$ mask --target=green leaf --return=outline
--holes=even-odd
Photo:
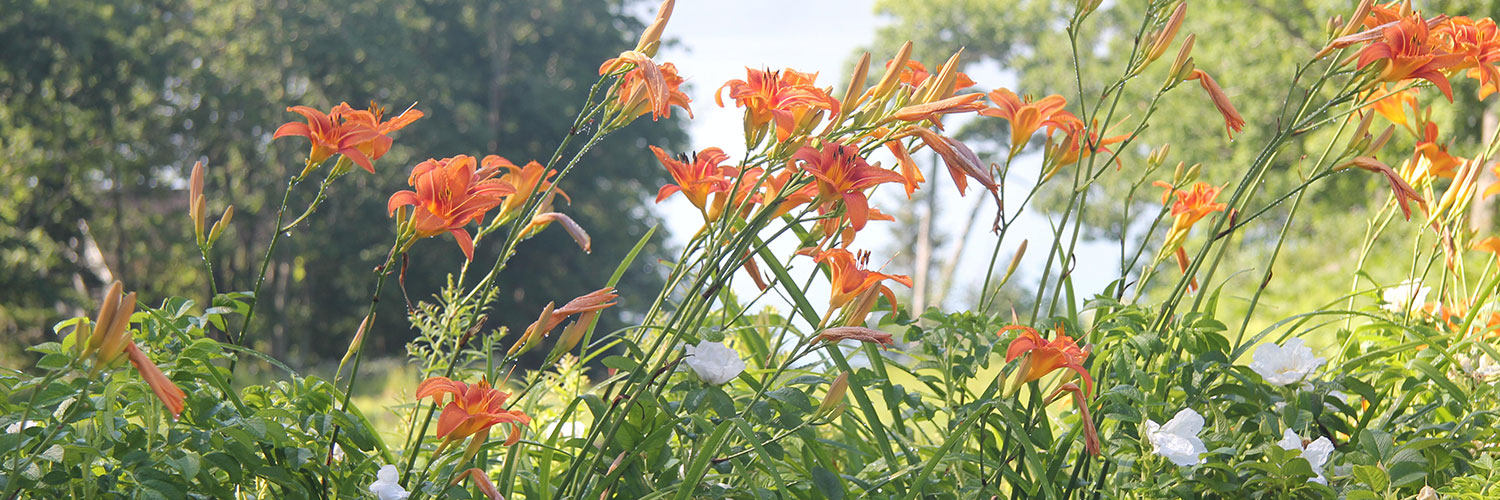
[[[215,467],[226,472],[230,477],[231,481],[237,483],[241,481],[243,477],[243,472],[239,460],[224,452],[214,451],[203,456],[204,460],[208,461]]]
[[[1385,471],[1376,466],[1364,465],[1355,465],[1352,472],[1355,478],[1375,491],[1384,491],[1389,485],[1389,478]],[[1352,493],[1350,498],[1353,498]]]
[[[813,467],[810,472],[811,478],[816,489],[821,493],[823,497],[832,500],[840,500],[844,498],[845,494],[841,479],[837,475],[822,467]]]
[[[60,370],[66,368],[69,364],[71,359],[68,355],[60,353],[52,353],[44,356],[38,360],[36,366],[40,369],[50,371]]]

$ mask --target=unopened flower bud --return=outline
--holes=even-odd
[[[1151,151],[1147,161],[1148,167],[1153,168],[1158,167],[1165,162],[1170,153],[1171,144],[1167,143]]]
[[[1075,17],[1080,19],[1087,16],[1093,12],[1102,4],[1102,0],[1078,0],[1077,5],[1076,15]]]
[[[1336,38],[1342,31],[1341,27],[1345,24],[1342,15],[1335,15],[1328,20],[1325,24],[1325,36],[1332,38]]]
[[[361,349],[365,334],[370,328],[375,315],[373,312],[364,318],[358,327],[356,332],[339,364],[340,369],[346,363]]]
[[[1197,163],[1188,168],[1184,178],[1184,182],[1191,182],[1196,181],[1199,175],[1201,164]]]
[[[222,234],[223,231],[233,219],[234,213],[234,207],[230,204],[226,209],[220,219],[213,225],[208,234],[206,244],[211,247]]]
[[[849,372],[841,372],[830,385],[824,398],[817,411],[817,415],[823,416],[834,417],[844,409],[842,402],[847,391]]]
[[[1190,33],[1184,40],[1181,46],[1178,54],[1169,70],[1170,85],[1175,85],[1186,79],[1192,72],[1192,61],[1191,54],[1196,38],[1195,33]]]
[[[506,357],[512,357],[517,356],[526,352],[535,347],[536,345],[547,332],[545,326],[551,323],[555,306],[555,302],[549,302],[544,308],[537,322],[533,323],[524,331],[522,335],[507,352]]]
[[[189,217],[192,222],[196,241],[200,244],[204,242],[205,214],[206,202],[203,195],[204,171],[203,163],[200,161],[195,163],[190,175],[189,186]]]
[[[1172,42],[1185,17],[1187,5],[1185,1],[1178,4],[1164,26],[1153,34],[1144,59],[1137,71],[1144,68],[1164,54]]]
[[[895,58],[890,61],[883,76],[872,92],[872,98],[878,101],[887,97],[894,91],[896,86],[899,81],[899,75],[909,59],[912,48],[912,43],[908,41],[903,44]]]
[[[939,68],[939,72],[935,79],[929,79],[935,82],[932,87],[928,89],[928,93],[921,98],[922,103],[934,102],[949,97],[955,91],[957,79],[959,62],[964,50],[960,48]]]
[[[1029,239],[1025,239],[1019,246],[1011,261],[1007,267],[1006,272],[1002,280],[1003,281],[1007,281],[1017,269],[1027,249]]]
[[[1344,27],[1333,37],[1336,38],[1346,36],[1357,32],[1363,25],[1364,20],[1369,16],[1374,4],[1374,0],[1364,0],[1357,6],[1356,10],[1344,25]]]

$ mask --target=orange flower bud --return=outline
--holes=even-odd
[[[660,44],[660,39],[669,20],[675,4],[675,0],[664,0],[660,6],[656,17],[652,24],[644,31],[635,49],[637,51],[645,54],[648,56],[654,56]]]
[[[1184,40],[1174,61],[1169,70],[1169,77],[1172,81],[1175,84],[1188,78],[1193,73],[1191,53],[1197,37],[1191,32]]]
[[[879,100],[889,96],[895,89],[899,81],[899,77],[909,58],[912,48],[912,41],[907,41],[901,47],[896,57],[887,65],[886,72],[878,83],[868,94],[874,99]]]
[[[204,172],[203,162],[199,161],[195,163],[190,175],[189,190],[189,215],[192,222],[196,240],[201,246],[205,241],[205,214],[206,204],[203,194]]]
[[[1153,33],[1143,61],[1136,71],[1142,69],[1163,55],[1172,42],[1185,17],[1187,5],[1184,0],[1178,4],[1164,26],[1159,30]]]

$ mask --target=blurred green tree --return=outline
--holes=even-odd
[[[285,240],[274,256],[249,339],[260,349],[304,365],[342,353],[374,286],[370,270],[387,251],[393,226],[384,209],[389,194],[404,187],[410,165],[429,157],[499,154],[517,163],[547,159],[565,134],[602,61],[632,44],[642,24],[630,15],[632,1],[376,0],[356,3],[265,0],[182,0],[140,4],[65,0],[20,6],[0,14],[0,128],[0,169],[0,252],[6,263],[0,277],[0,329],[15,346],[38,342],[52,322],[90,307],[100,283],[119,278],[148,297],[182,294],[203,301],[209,293],[186,219],[185,173],[195,160],[207,163],[210,218],[232,203],[238,215],[216,250],[215,277],[221,291],[251,289],[287,178],[300,170],[307,143],[298,139],[270,141],[280,123],[301,119],[284,108],[300,104],[325,109],[344,100],[359,108],[372,100],[397,113],[415,101],[428,116],[396,134],[396,147],[376,164],[376,176],[357,171],[334,184],[320,212]],[[586,255],[560,230],[548,230],[522,246],[501,280],[505,292],[490,314],[494,325],[525,326],[549,299],[563,301],[601,286],[620,259],[656,219],[643,201],[665,174],[645,148],[647,142],[672,149],[686,143],[680,121],[646,122],[609,137],[563,185],[575,202],[558,208],[574,217],[593,237],[595,253]],[[413,302],[430,297],[464,258],[450,240],[438,238],[418,243],[406,274],[405,290]],[[390,287],[370,341],[379,352],[396,353],[409,338],[400,287]],[[660,288],[660,274],[640,265],[621,282],[632,290]],[[295,191],[289,212],[306,206],[316,188],[309,181]],[[475,263],[493,262],[495,249],[480,247]],[[653,262],[663,249],[654,243],[640,262]],[[624,313],[641,303],[625,298]]]

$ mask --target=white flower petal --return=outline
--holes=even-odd
[[[1184,408],[1163,426],[1149,419],[1146,423],[1146,437],[1153,447],[1154,452],[1168,459],[1178,466],[1189,466],[1204,463],[1200,456],[1208,451],[1206,446],[1197,435],[1201,430],[1204,422],[1201,415],[1189,408]]]
[[[696,346],[688,345],[684,346],[685,355],[684,362],[706,383],[712,385],[721,385],[737,377],[743,372],[745,365],[744,361],[740,359],[737,352],[721,343],[711,342],[703,342]]]
[[[1184,408],[1163,426],[1162,431],[1165,432],[1178,435],[1190,435],[1194,436],[1201,432],[1204,425],[1204,419],[1199,413],[1189,408]]]
[[[1263,344],[1252,355],[1251,369],[1262,376],[1267,382],[1275,385],[1284,386],[1301,381],[1325,363],[1325,358],[1316,357],[1311,349],[1305,346],[1305,342],[1299,338],[1294,338],[1287,341],[1285,345]]]
[[[1326,437],[1320,437],[1307,446],[1303,451],[1302,456],[1313,466],[1314,470],[1319,471],[1320,473],[1334,449],[1332,442]]]
[[[1277,442],[1277,445],[1286,450],[1302,451],[1303,449],[1301,437],[1296,434],[1291,428],[1286,429],[1282,440]]]
[[[399,485],[398,471],[395,465],[384,465],[377,473],[377,480],[369,486],[369,491],[381,500],[404,500],[409,497],[409,493]]]

